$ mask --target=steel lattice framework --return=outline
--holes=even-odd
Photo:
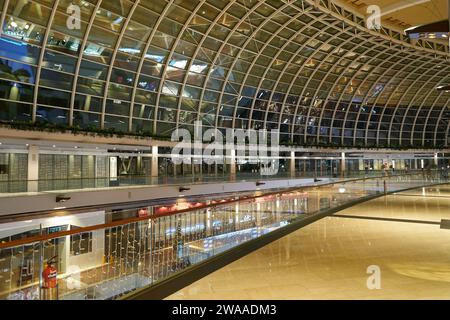
[[[194,122],[201,121],[206,128],[280,129],[282,143],[363,146],[446,146],[449,133],[449,92],[435,90],[449,75],[449,49],[445,44],[421,40],[413,44],[400,32],[388,29],[367,30],[363,18],[331,1],[233,0],[76,0],[0,0],[1,17],[0,42],[0,119],[6,121],[50,122],[55,124],[88,128],[114,129],[118,131],[167,136],[176,128],[186,128],[192,131]]]

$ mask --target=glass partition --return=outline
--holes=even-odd
[[[333,208],[375,195],[446,182],[446,177],[417,174],[418,175],[391,176],[350,180],[319,186],[296,189],[282,190],[249,198],[243,195],[232,200],[215,200],[208,203],[191,203],[190,210],[173,211],[163,205],[143,208],[127,209],[134,217],[123,220],[114,220],[100,212],[96,216],[100,220],[92,220],[90,225],[84,226],[83,222],[64,221],[63,217],[49,225],[32,226],[25,232],[6,235],[0,224],[0,298],[5,299],[114,299],[134,290],[154,284],[193,265],[285,226]]]

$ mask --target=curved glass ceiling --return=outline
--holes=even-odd
[[[177,127],[193,130],[194,121],[202,121],[204,127],[231,128],[280,129],[282,143],[363,146],[446,146],[449,133],[449,114],[447,110],[450,94],[436,89],[449,74],[448,47],[422,49],[395,39],[401,36],[391,34],[392,38],[363,29],[361,18],[353,17],[354,23],[320,6],[315,8],[308,1],[254,0],[140,0],[135,1],[119,0],[0,0],[2,25],[0,41],[0,119],[6,121],[32,121],[87,128],[114,129],[118,131],[167,136]],[[78,5],[81,21],[73,20],[73,4]],[[322,3],[330,8],[334,4]]]

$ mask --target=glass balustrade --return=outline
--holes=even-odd
[[[263,194],[257,197],[242,198],[203,207],[186,209],[181,212],[165,211],[163,206],[153,207],[151,211],[139,212],[140,217],[97,224],[84,227],[58,225],[46,226],[41,225],[26,233],[16,234],[3,241],[0,238],[0,299],[114,299],[140,288],[153,285],[192,266],[249,241],[326,210],[379,194],[448,182],[444,176],[421,174],[416,174],[337,181],[333,184],[285,190]]]
[[[120,176],[116,178],[105,177],[89,178],[46,179],[38,180],[0,181],[0,195],[12,194],[28,192],[36,192],[73,190],[111,188],[133,186],[152,186],[169,185],[192,184],[256,181],[265,180],[263,181],[290,179],[332,179],[336,180],[368,177],[387,176],[422,173],[428,176],[441,176],[444,178],[448,176],[448,170],[416,171],[403,171],[371,170],[369,171],[355,171],[336,174],[326,174],[320,175],[316,172],[296,172],[292,174],[287,172],[281,172],[275,175],[261,175],[257,173],[236,173],[236,175],[216,175],[210,174],[186,176],[164,176],[156,177],[137,175]]]

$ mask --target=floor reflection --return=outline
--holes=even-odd
[[[425,188],[380,198],[342,211],[337,214],[364,217],[395,218],[415,220],[416,223],[380,220],[333,217],[326,218],[299,230],[248,255],[230,264],[170,296],[166,299],[450,299],[450,230],[440,229],[439,223],[434,224],[418,223],[418,220],[437,222],[450,217],[450,188],[444,187]],[[372,266],[380,267],[380,289],[368,289],[367,282],[371,275],[367,269]]]

